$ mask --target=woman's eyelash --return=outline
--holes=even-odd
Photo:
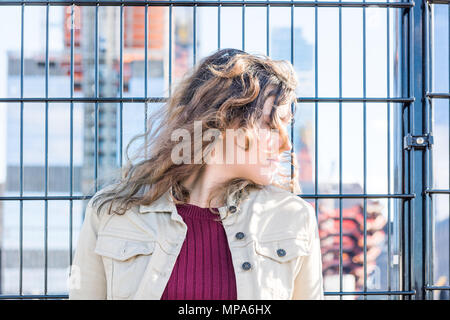
[[[271,120],[269,119],[270,120],[266,120],[265,119],[264,124],[270,128],[276,129],[277,128],[273,126]],[[282,122],[286,122],[286,126],[288,126],[292,124],[293,120],[293,119],[291,116],[287,122],[286,121],[285,119],[280,119]]]

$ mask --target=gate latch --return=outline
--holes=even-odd
[[[414,136],[410,134],[409,134],[404,137],[404,149],[411,150],[411,148],[431,148],[431,147],[433,143],[433,137],[431,134],[427,134],[420,136]]]

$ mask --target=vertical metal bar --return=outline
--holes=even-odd
[[[429,220],[425,227],[429,226],[428,230],[429,244],[431,248],[429,246],[429,254],[425,251],[425,255],[428,259],[430,274],[429,280],[425,279],[425,285],[429,285],[431,280],[434,284],[433,264],[434,260],[435,236],[433,206],[434,202],[432,193],[429,194],[425,194],[425,200],[430,204],[425,208],[429,211],[425,213]],[[425,44],[426,58],[426,72],[429,71],[425,81],[427,82],[425,92],[432,91],[432,58],[431,51],[433,47],[433,38],[430,34],[430,23],[432,16],[431,8],[433,8],[433,4],[428,4],[425,15],[427,20],[426,25],[426,36],[428,40]],[[433,154],[431,149],[427,149],[428,156],[425,158],[428,163],[425,168],[428,171],[427,176],[428,177],[425,188],[432,188],[434,179],[433,174]],[[434,110],[432,97],[429,100],[425,99],[427,111],[426,127],[425,129],[427,133],[432,133],[433,129],[433,125],[432,125]],[[429,291],[429,296],[433,299],[433,291]],[[428,250],[426,245],[424,250]]]
[[[388,207],[388,219],[387,217],[388,225],[388,254],[387,273],[387,277],[388,291],[391,291],[391,227],[391,204],[392,202],[390,198],[387,199]],[[391,177],[390,173],[391,169],[390,162],[390,138],[391,140],[390,131],[390,101],[387,104],[387,188],[388,194],[391,194],[391,186],[390,181]],[[387,22],[387,98],[390,98],[390,11],[389,7],[386,8]],[[388,300],[392,300],[392,296],[388,294]]]
[[[245,4],[242,5],[242,50],[245,51]],[[243,4],[244,2],[246,0],[242,0]]]
[[[339,291],[342,292],[343,290],[343,250],[342,246],[343,238],[343,232],[342,227],[343,223],[342,204],[342,199],[340,196],[339,201],[339,252]],[[339,105],[339,194],[342,194],[342,135],[342,103],[340,100]],[[342,7],[339,7],[339,98],[342,98]],[[340,300],[343,300],[343,295],[340,295]],[[341,0],[338,1],[341,2]]]
[[[292,147],[291,152],[291,160],[290,158],[291,164],[291,174],[292,188],[291,192],[294,192],[294,188],[297,182],[298,181],[293,181],[294,179],[294,159],[295,155],[294,136],[294,121],[292,121],[291,124],[291,143]],[[290,46],[291,44],[291,64],[294,65],[294,53],[295,55],[294,46],[295,41],[294,36],[294,5],[292,5],[291,8],[291,26],[290,31],[291,33],[290,37],[291,41]],[[291,113],[294,114],[294,103],[291,103]]]
[[[99,3],[96,4],[95,19],[95,97],[98,98],[99,96],[99,65],[98,67],[99,61],[99,27],[98,23],[99,17]],[[98,190],[98,143],[99,125],[99,121],[98,117],[99,117],[98,103],[96,100],[95,105],[95,113],[94,117],[95,117],[94,121],[95,125],[94,131],[95,139],[94,171],[95,187],[95,192],[99,191]]]
[[[423,275],[418,276],[417,271],[420,270],[416,268],[422,263],[417,264],[416,260],[418,256],[416,250],[417,246],[415,241],[421,237],[416,238],[417,224],[416,215],[420,215],[420,210],[417,210],[417,203],[421,201],[416,198],[412,200],[410,220],[411,232],[411,243],[410,247],[411,253],[411,274],[413,279],[414,287],[416,291],[416,300],[420,295],[420,300],[424,296],[419,293],[424,287],[417,282],[418,278],[420,279]],[[409,10],[408,13],[408,47],[410,52],[409,57],[409,68],[410,72],[409,81],[410,96],[415,96],[415,89],[413,83],[413,77],[415,70],[415,60],[414,35],[414,13]],[[416,184],[420,179],[415,179],[416,169],[416,163],[416,156],[417,152],[412,149],[410,161],[411,171],[411,185],[414,192],[419,191],[419,196],[422,190],[416,189]],[[409,119],[410,121],[410,128],[412,135],[416,134],[418,128],[415,126],[416,114],[416,109],[417,103],[413,103],[410,107],[412,108]],[[420,173],[417,177],[421,177]],[[421,229],[420,236],[422,233]]]
[[[399,221],[399,229],[401,233],[399,252],[401,258],[401,262],[399,270],[399,277],[401,280],[401,290],[410,290],[410,254],[409,249],[410,245],[409,218],[410,214],[411,201],[401,199],[401,215]],[[405,18],[407,11],[403,9],[398,14],[399,18],[400,40],[399,38],[400,53],[399,57],[401,84],[401,96],[410,96],[410,70],[408,66],[409,57],[408,34],[407,22]],[[402,159],[401,163],[402,167],[402,187],[402,193],[411,193],[410,172],[410,152],[402,148],[403,138],[410,131],[410,103],[404,103],[401,109],[401,132],[400,141],[397,142],[402,151]],[[410,300],[411,296],[401,298]]]
[[[432,51],[434,47],[434,40],[433,33],[430,32],[433,21],[433,17],[432,10],[435,6],[430,2],[428,9],[428,13],[427,15],[429,19],[427,25],[428,30],[427,35],[429,39],[427,47],[427,52],[428,61],[426,67],[429,72],[427,77],[428,85],[427,90],[433,91],[432,73],[432,69],[433,61]],[[429,242],[431,246],[429,260],[431,264],[430,265],[431,281],[435,282],[434,281],[433,268],[434,254],[435,242],[434,221],[429,221],[431,229],[429,234],[430,240]],[[430,156],[429,158],[429,164],[427,167],[429,171],[429,176],[428,185],[432,189],[434,179],[433,174],[433,154],[431,150],[428,150]],[[428,116],[429,125],[428,126],[429,130],[427,132],[432,133],[433,129],[432,123],[434,116],[433,100],[431,97],[427,102],[429,103]],[[432,220],[434,216],[433,211],[433,206],[434,202],[432,193],[430,193],[428,198],[430,206],[428,207],[429,211],[429,216]],[[450,114],[449,116],[449,126],[450,124]],[[450,25],[449,27],[449,33],[450,31]],[[450,270],[450,264],[449,266],[449,272]]]
[[[412,254],[414,287],[416,291],[415,298],[421,300],[425,298],[424,279],[424,248],[425,244],[424,233],[424,204],[423,197],[424,183],[423,179],[424,175],[424,155],[420,149],[412,149],[412,182],[413,190],[416,196],[413,200],[413,210],[411,230],[412,246]],[[423,21],[424,19],[422,6],[417,5],[408,11],[408,19],[410,23],[409,30],[409,44],[411,52],[410,58],[410,65],[411,75],[419,74],[420,76],[414,78],[410,77],[411,96],[415,97],[412,107],[411,118],[411,129],[413,135],[421,135],[424,129],[423,118],[423,102],[424,94],[423,90],[425,69],[423,38]],[[415,179],[416,175],[419,178]]]
[[[72,201],[73,193],[73,103],[71,100],[70,107],[70,174],[70,182],[69,180],[70,188],[70,196],[69,229],[69,266],[73,265],[72,264],[72,259],[73,243],[72,239],[73,235],[73,199]],[[72,4],[71,9],[71,24],[70,47],[70,97],[73,98],[74,92],[74,77],[73,73],[74,69],[74,10],[74,4]]]
[[[430,232],[432,211],[430,211],[430,204],[432,201],[431,194],[424,194],[425,209],[425,226],[424,230],[425,234],[425,244],[424,248],[425,262],[424,266],[425,276],[425,286],[431,285],[433,281],[432,268],[429,268],[432,262],[433,248],[430,248],[431,241],[430,243],[432,233]],[[429,36],[428,14],[429,2],[424,2],[424,17],[425,21],[424,26],[424,39],[425,45],[424,49],[425,71],[425,92],[429,92],[429,54],[428,50]],[[432,165],[430,152],[426,149],[425,154],[425,170],[426,174],[424,183],[427,190],[430,186],[430,166]],[[431,106],[431,100],[426,98],[424,101],[425,113],[425,132],[430,132],[432,129],[430,125],[429,109]],[[425,292],[425,299],[427,299],[434,294],[430,292]]]
[[[363,193],[367,195],[367,128],[366,107],[366,103],[364,100],[363,105],[363,169]],[[364,226],[364,248],[363,246],[364,258],[363,264],[364,272],[364,287],[363,291],[366,292],[367,290],[367,207],[367,197],[364,197],[363,202]],[[366,7],[363,7],[363,97],[366,98],[366,11]],[[364,300],[366,300],[368,296],[364,295]],[[365,2],[365,0],[362,1]]]
[[[44,205],[45,203],[44,234],[44,295],[48,294],[47,293],[48,281],[48,202],[47,198],[48,194],[48,101],[46,101],[45,106],[45,177],[44,182],[45,194],[45,198]],[[48,56],[49,52],[49,10],[50,6],[47,2],[46,9],[46,33],[45,66],[45,98],[48,98],[49,62]]]
[[[414,72],[413,59],[414,51],[413,47],[412,32],[413,27],[411,10],[407,12],[408,26],[408,36],[406,37],[408,52],[408,90],[409,88],[408,96],[414,96],[414,89],[412,84],[413,80],[412,80]],[[410,258],[409,273],[411,278],[415,283],[415,271],[414,273],[415,263],[414,258],[415,256],[414,251],[415,247],[414,242],[414,221],[412,217],[415,213],[415,206],[416,200],[412,199],[409,209],[408,223],[409,235],[408,255]],[[415,176],[414,153],[412,149],[409,153],[409,168],[408,172],[410,177],[410,183],[409,187],[412,192],[414,192]],[[409,131],[411,134],[415,134],[414,129],[414,117],[415,115],[413,105],[412,103],[408,109],[408,113]],[[413,285],[410,280],[410,285]],[[415,285],[412,286],[416,289]]]
[[[220,1],[222,0],[217,0],[218,2],[218,38],[217,36],[218,41],[217,48],[220,49],[221,47],[221,37],[220,39],[221,31],[221,3]]]
[[[124,6],[123,2],[120,7],[120,46],[119,44],[120,49],[119,74],[120,72],[119,79],[119,86],[120,100],[119,108],[120,106],[119,113],[119,128],[120,132],[119,139],[119,153],[120,151],[119,160],[119,166],[122,167],[123,149],[123,99],[123,44],[123,24]]]
[[[169,96],[171,96],[172,75],[172,17],[173,9],[172,11],[173,6],[174,5],[170,4],[169,9],[169,73],[168,77],[169,81]]]
[[[19,235],[19,294],[22,295],[23,293],[23,199],[22,199],[24,191],[23,185],[24,185],[23,150],[23,134],[24,120],[23,122],[24,114],[24,103],[21,99],[20,110],[20,215],[19,224],[20,226]],[[26,4],[22,3],[21,10],[21,63],[20,86],[20,96],[22,100],[24,96],[24,19],[25,5]]]
[[[145,76],[144,85],[145,85],[144,92],[145,99],[144,110],[144,132],[148,131],[147,130],[147,125],[148,101],[147,103],[148,95],[148,8],[148,4],[145,5],[144,24],[145,31],[144,33],[145,37],[144,44],[145,49],[144,50],[144,59],[145,65],[144,72]],[[147,157],[147,149],[148,151],[147,145],[148,141],[147,140],[148,138],[146,134],[145,136],[145,157]]]
[[[316,97],[315,104],[315,131],[314,135],[315,143],[315,175],[314,194],[317,196],[318,194],[318,143],[319,145],[318,138],[318,122],[319,118],[318,111],[318,104],[317,100],[318,96],[318,8],[316,5],[315,10],[315,72],[315,99]],[[314,199],[315,205],[315,209],[316,219],[318,216],[318,198],[316,197]]]
[[[409,240],[410,232],[408,231],[409,225],[409,212],[411,204],[411,199],[401,199],[399,209],[399,216],[397,221],[398,225],[398,238],[397,236],[398,246],[399,266],[397,276],[399,280],[399,285],[401,290],[410,290],[410,273],[409,266],[410,262],[409,253]],[[403,138],[409,131],[409,118],[410,102],[402,104],[399,112],[400,116],[401,130],[400,141],[396,140],[396,146],[400,145],[401,164],[401,193],[411,193],[410,182],[409,152],[404,149],[403,144]],[[409,83],[408,85],[409,70],[407,64],[408,59],[407,44],[407,31],[405,19],[406,10],[401,9],[397,11],[398,21],[398,25],[400,38],[399,43],[399,64],[401,84],[400,92],[402,96],[409,96]],[[400,296],[400,300],[411,300],[411,296]]]
[[[318,104],[317,100],[318,96],[318,8],[319,7],[315,6],[315,20],[314,33],[315,39],[314,43],[315,65],[314,69],[315,79],[315,85],[314,83],[315,91],[315,113],[314,122],[315,120],[314,137],[315,169],[315,173],[314,194],[317,196],[318,194],[318,147],[319,143],[318,138],[318,127],[319,123]],[[315,216],[318,221],[318,197],[314,198]]]
[[[148,77],[148,4],[145,5],[144,20],[144,71],[144,90],[145,104],[145,108],[147,108],[148,88],[147,75]],[[145,126],[145,131],[146,129],[146,120],[144,124]],[[147,116],[147,112],[145,112],[145,117]]]
[[[196,47],[197,40],[196,29],[197,31],[197,26],[196,22],[197,18],[197,4],[194,4],[193,13],[193,66],[195,66],[197,61],[197,57],[196,59],[197,53],[197,45]]]
[[[450,61],[450,4],[448,4],[448,61]],[[450,98],[448,101],[449,106],[448,111],[449,109],[449,142],[450,140]],[[450,62],[449,64],[449,68],[448,73],[449,77],[448,82],[448,90],[450,93]],[[450,235],[449,237],[449,277],[450,275]],[[449,236],[450,234],[450,211],[449,213]],[[450,153],[449,155],[449,174],[450,172]],[[449,212],[450,210],[450,193],[449,195]],[[432,45],[434,40],[432,37],[430,45]],[[449,189],[450,187],[450,173],[449,175]],[[449,286],[450,284],[450,279],[448,282]],[[432,20],[432,15],[430,17]]]
[[[270,4],[267,4],[266,7],[267,8],[266,13],[266,55],[269,56],[270,54]]]

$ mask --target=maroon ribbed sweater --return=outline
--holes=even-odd
[[[237,298],[235,275],[228,243],[223,225],[219,222],[214,220],[221,216],[210,212],[208,208],[203,208],[190,204],[176,205],[179,214],[187,225],[187,234],[165,289],[160,300],[236,300]],[[216,212],[218,208],[214,208]]]

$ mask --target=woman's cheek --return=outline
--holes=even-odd
[[[270,131],[266,130],[264,130],[262,135],[259,140],[259,141],[260,161],[265,164],[265,161],[269,156],[270,151],[272,142],[271,141],[271,136]]]

